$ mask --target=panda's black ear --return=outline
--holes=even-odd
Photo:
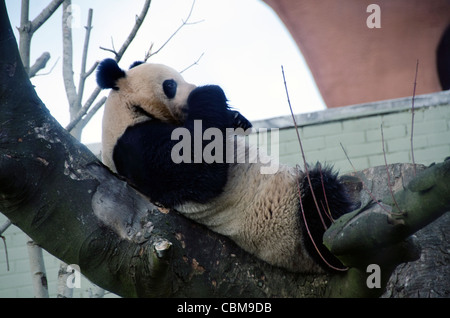
[[[131,69],[137,66],[146,63],[143,61],[137,61],[133,62],[130,66],[129,69]]]
[[[122,78],[126,76],[125,72],[120,68],[115,60],[109,58],[102,61],[98,66],[96,76],[97,83],[100,88],[104,89],[111,88],[115,90],[119,89],[116,84],[118,79]]]

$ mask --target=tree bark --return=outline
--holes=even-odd
[[[368,290],[366,284],[367,275],[358,264],[343,275],[309,275],[288,272],[271,266],[246,253],[225,237],[218,235],[172,211],[167,213],[159,210],[122,180],[116,177],[83,146],[55,121],[36,94],[21,63],[15,39],[8,22],[5,4],[1,1],[0,6],[0,211],[42,247],[68,264],[77,264],[84,275],[94,283],[121,296],[132,297],[184,296],[189,297],[310,297],[333,296],[379,296],[384,289]],[[388,262],[389,268],[382,271],[385,285],[395,265],[412,258],[408,255]],[[399,247],[395,244],[383,250],[396,257],[398,251],[411,251],[411,245]],[[356,188],[356,196],[363,192]]]

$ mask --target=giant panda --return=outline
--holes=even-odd
[[[243,115],[229,107],[223,90],[217,85],[196,86],[186,82],[179,72],[164,65],[140,62],[134,62],[126,72],[113,59],[106,59],[99,64],[97,71],[97,83],[103,89],[111,89],[105,105],[102,132],[102,161],[113,171],[121,176],[157,206],[174,210],[220,234],[227,236],[245,250],[271,265],[284,268],[290,271],[308,273],[321,273],[325,270],[344,270],[345,266],[322,245],[323,234],[332,221],[352,209],[352,204],[344,186],[334,171],[330,167],[317,164],[309,167],[308,173],[282,164],[274,174],[262,174],[260,167],[268,160],[238,160],[239,153],[234,151],[234,161],[227,158],[213,162],[200,161],[176,163],[173,159],[173,148],[180,141],[173,138],[175,129],[182,128],[194,135],[196,122],[201,121],[202,132],[214,128],[224,132],[229,128],[249,129],[252,125]],[[229,136],[225,134],[221,141],[224,147],[232,143],[232,147],[244,146],[246,156],[252,152],[242,136]],[[201,147],[206,147],[208,142],[202,141]]]

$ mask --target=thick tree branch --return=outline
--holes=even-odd
[[[360,210],[348,214],[338,220],[324,235],[324,241],[332,253],[339,257],[350,266],[354,266],[354,263],[360,254],[386,247],[402,241],[439,217],[450,209],[450,159],[442,163],[433,165],[419,174],[409,182],[402,183],[402,189],[395,192],[395,201],[390,194],[386,196],[378,203],[372,202]],[[414,170],[414,164],[404,168]],[[400,210],[397,209],[397,203]]]

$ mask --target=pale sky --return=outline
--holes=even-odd
[[[291,101],[295,114],[321,110],[326,107],[298,48],[279,18],[266,4],[259,0],[197,0],[190,21],[199,23],[185,26],[161,52],[151,58],[148,62],[163,63],[181,71],[204,54],[198,64],[183,73],[185,79],[195,85],[218,84],[224,89],[230,104],[250,120],[255,120],[290,115],[281,70],[281,64],[284,68]],[[88,10],[93,7],[93,25],[87,64],[87,69],[97,60],[112,57],[111,53],[101,50],[100,46],[111,48],[111,38],[118,50],[134,24],[135,16],[141,12],[144,0],[71,0],[74,6],[73,35],[75,82],[77,86]],[[36,87],[38,94],[56,119],[64,126],[69,122],[68,105],[62,78],[62,28],[61,23],[62,9],[60,8],[35,34],[32,41],[31,64],[45,51],[49,51],[52,57],[43,73],[47,71],[59,60],[50,75],[33,77],[32,82]],[[145,21],[134,41],[118,65],[127,70],[132,62],[143,59],[145,53],[153,42],[155,49],[159,48],[188,15],[192,4],[192,0],[153,0]],[[84,130],[82,138],[83,143],[101,142],[102,108]],[[21,0],[5,0],[13,28],[19,26]],[[34,18],[51,0],[31,0],[30,19]],[[84,99],[88,98],[95,86],[95,76],[91,76],[86,85]],[[100,96],[107,95],[108,91],[104,91]]]

